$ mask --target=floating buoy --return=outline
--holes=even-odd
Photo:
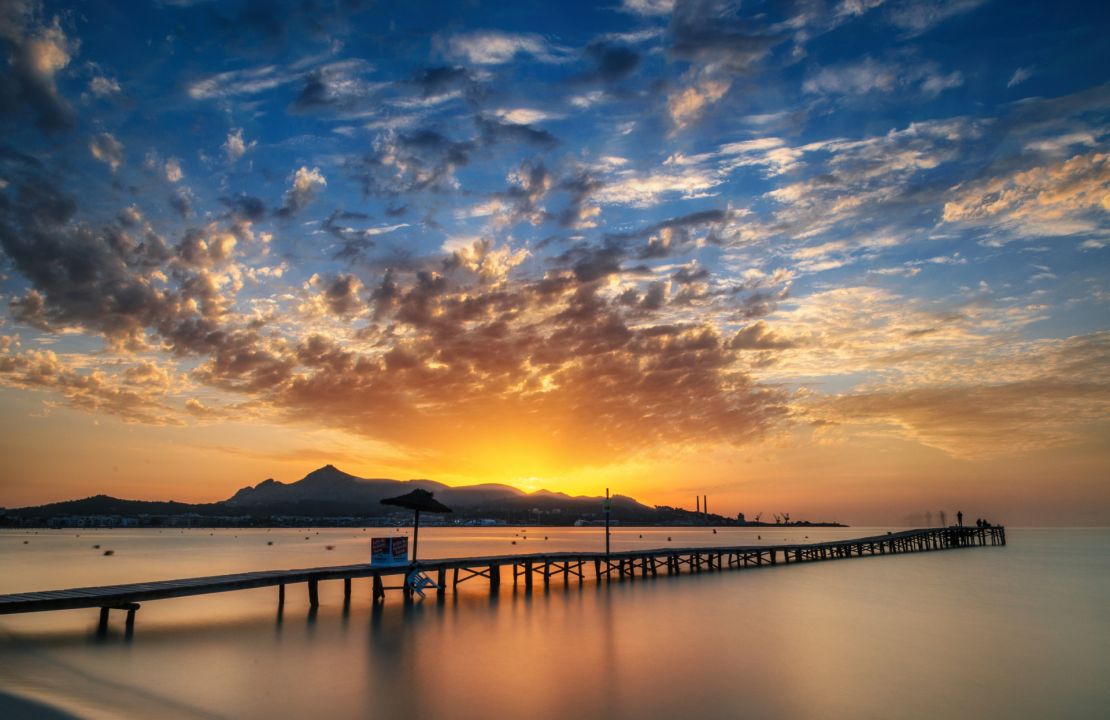
[[[23,544],[29,544],[29,540],[25,540],[24,539]]]
[[[268,541],[267,544],[268,546],[272,546],[273,545],[273,541]]]
[[[114,550],[105,550],[103,553],[104,556],[110,556],[114,555]]]
[[[672,540],[671,536],[668,536],[667,539],[667,541],[671,541]]]
[[[515,540],[513,540],[512,539],[511,544],[515,545],[517,544]]]
[[[326,548],[326,550],[330,551],[334,549],[334,545],[327,545]]]
[[[101,547],[101,545],[100,544],[96,544],[91,547],[94,549],[100,549]]]

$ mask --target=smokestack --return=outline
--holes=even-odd
[[[707,516],[708,514],[708,502],[707,495],[703,496],[703,501],[702,508],[703,506],[703,511]]]
[[[696,496],[696,512],[699,513],[701,512],[700,505],[701,496]]]

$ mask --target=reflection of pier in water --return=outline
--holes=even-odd
[[[306,583],[310,609],[319,607],[318,583],[327,580],[343,580],[345,607],[350,601],[353,578],[371,578],[374,603],[384,602],[386,590],[401,590],[406,601],[412,601],[413,589],[405,580],[413,570],[436,576],[435,590],[439,599],[463,582],[484,577],[493,593],[500,588],[502,567],[512,567],[514,586],[522,582],[529,591],[538,575],[546,587],[557,576],[568,584],[572,576],[581,584],[591,567],[597,581],[655,576],[662,570],[671,575],[702,572],[800,563],[835,559],[1006,544],[1004,526],[987,527],[954,527],[911,530],[870,537],[808,544],[650,549],[618,552],[567,552],[421,560],[415,564],[386,567],[363,564],[292,570],[278,570],[132,584],[0,595],[0,615],[85,608],[100,608],[99,632],[106,632],[110,609],[127,610],[126,632],[131,635],[139,602],[277,586],[279,609],[285,605],[286,585]],[[402,584],[386,586],[386,579],[395,577]]]

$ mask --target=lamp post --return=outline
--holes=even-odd
[[[611,504],[609,492],[609,488],[606,488],[606,496],[603,504],[605,520],[605,548],[606,556],[610,555],[610,514]]]

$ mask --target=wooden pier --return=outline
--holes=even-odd
[[[718,547],[666,548],[615,552],[571,552],[422,560],[415,564],[385,567],[363,564],[305,569],[266,571],[131,584],[0,595],[0,615],[99,607],[99,633],[106,633],[110,610],[126,611],[126,635],[133,633],[135,618],[141,602],[277,586],[279,610],[285,605],[286,585],[306,584],[309,608],[319,607],[318,585],[322,581],[343,580],[345,604],[350,602],[353,579],[370,578],[373,603],[384,602],[387,590],[400,590],[406,601],[411,601],[415,590],[406,580],[414,570],[434,578],[437,597],[442,599],[450,586],[452,592],[461,583],[481,578],[488,582],[491,593],[499,590],[503,568],[511,568],[514,587],[523,584],[525,591],[532,590],[537,578],[547,587],[556,577],[569,584],[572,577],[581,584],[592,569],[594,580],[632,580],[656,575],[661,571],[673,575],[781,565],[837,559],[1006,544],[1004,527],[954,527],[911,530],[855,539],[806,544]],[[399,584],[386,585],[388,579]]]

